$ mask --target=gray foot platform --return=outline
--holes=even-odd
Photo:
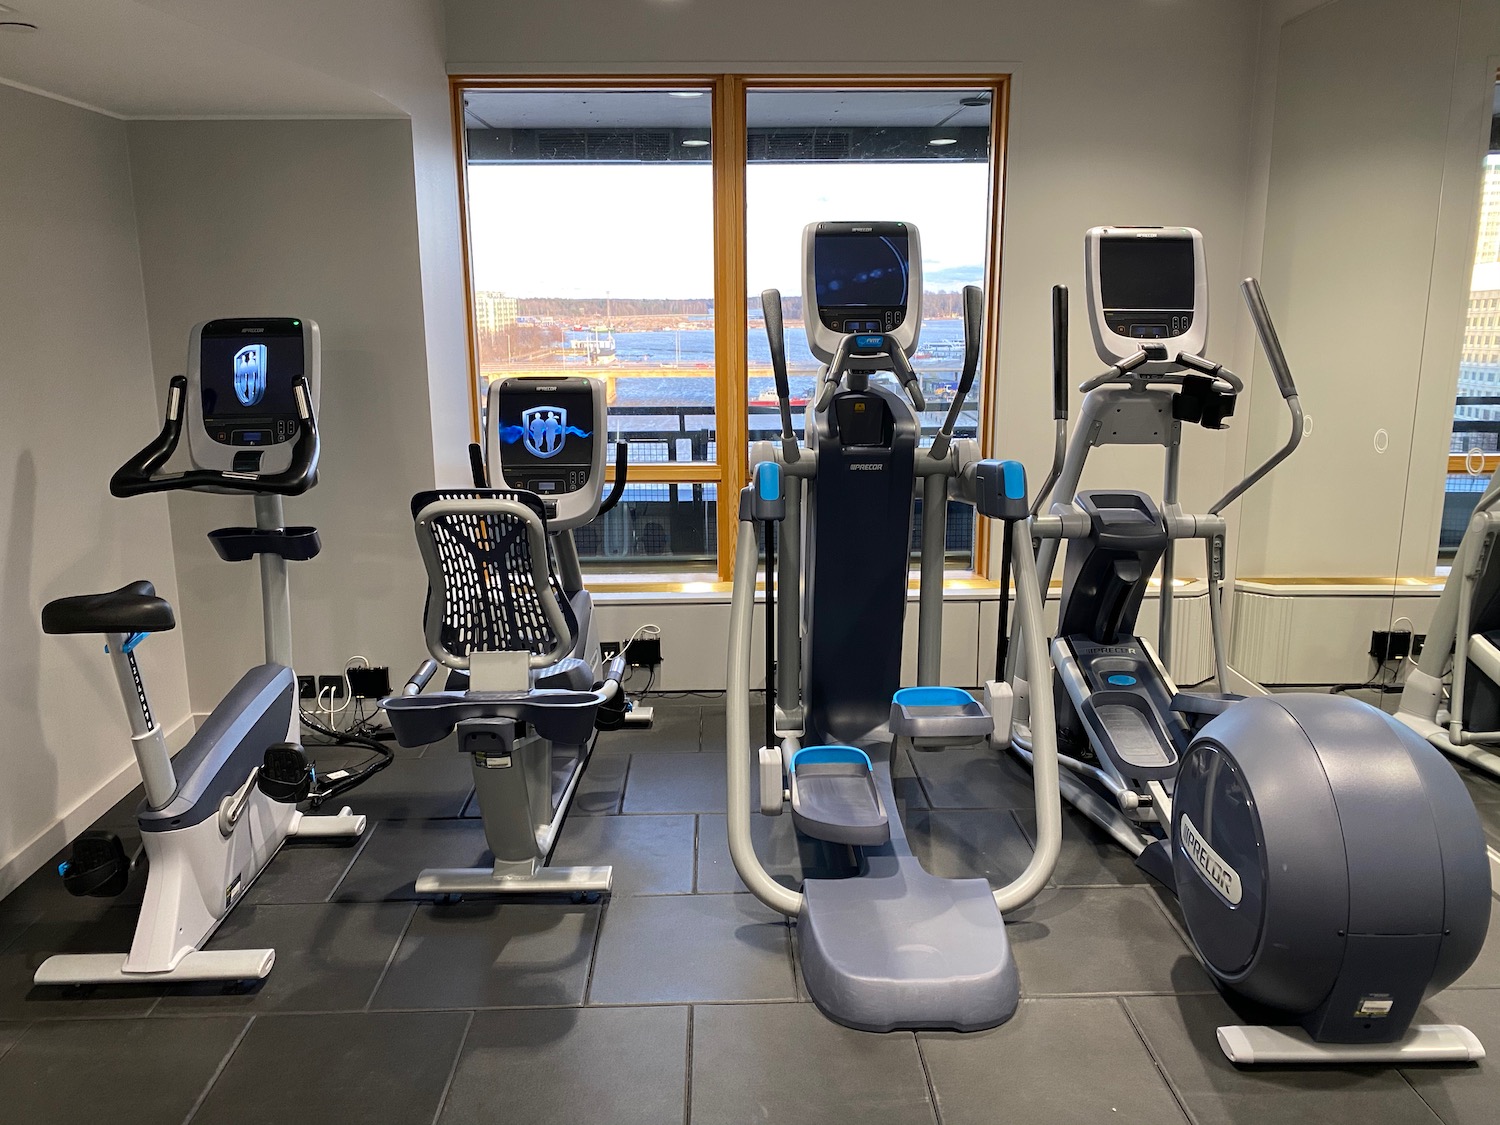
[[[867,847],[879,846],[890,839],[890,829],[886,809],[879,797],[869,757],[860,749],[838,746],[805,747],[793,755],[790,773],[792,816],[797,829],[807,836],[831,842]]]
[[[1019,997],[1019,977],[1008,945],[1003,920],[985,879],[952,880],[931,876],[910,855],[883,855],[872,864],[883,873],[841,880],[808,880],[804,885],[805,905],[796,927],[802,968],[809,994],[829,1018],[852,1028],[877,1032],[903,1028],[935,1028],[974,1031],[1002,1024],[1014,1013]]]

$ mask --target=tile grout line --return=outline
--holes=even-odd
[[[183,1120],[183,1125],[189,1125],[205,1103],[211,1092],[245,1039],[257,1018],[256,1013],[250,1013],[245,1024],[197,1097]]]
[[[585,981],[585,986],[578,1007],[585,1007],[590,1005],[592,987],[597,964],[598,954],[607,917],[608,907],[613,898],[612,891],[610,897],[602,901],[598,913],[598,920],[592,942],[587,975]]]
[[[625,754],[626,759],[625,768],[621,780],[620,794],[616,804],[614,815],[624,815],[624,803],[627,795],[630,772],[633,764],[634,752]]]
[[[364,1012],[371,1012],[374,999],[383,983],[396,957],[398,952],[408,933],[422,904],[418,901],[411,904],[411,911],[405,924],[398,935],[377,978],[365,1003],[360,1010]]]
[[[690,893],[695,894],[700,893],[698,883],[701,825],[701,815],[693,814],[694,823],[692,857],[692,876],[690,882],[691,889]]]
[[[687,1010],[687,1027],[685,1061],[684,1098],[683,1121],[685,1125],[691,1125],[692,1111],[693,1060],[695,1025],[695,1005],[689,1004]]]
[[[1113,999],[1125,1016],[1127,1021],[1143,1046],[1157,1071],[1168,1088],[1169,1092],[1190,1125],[1199,1125],[1198,1119],[1188,1106],[1185,1095],[1181,1092],[1162,1061],[1158,1056],[1123,996],[1117,996]]]
[[[470,1009],[463,1033],[460,1038],[451,1066],[433,1114],[432,1125],[436,1125],[446,1105],[446,1101],[451,1091],[463,1053],[475,1019],[476,1013]]]
[[[1419,1099],[1432,1116],[1433,1120],[1441,1125],[1446,1125],[1447,1120],[1438,1111],[1423,1095],[1421,1090],[1412,1083],[1405,1070],[1398,1065],[1392,1067],[1401,1080]]]
[[[363,834],[356,847],[351,849],[353,853],[322,903],[329,904],[333,903],[339,888],[348,877],[354,865],[360,858],[378,829],[381,822],[371,817],[368,821],[367,829]]]
[[[928,1063],[923,1052],[920,1035],[914,1032],[913,1039],[928,1092],[931,1108],[936,1125],[944,1125],[937,1094]]]

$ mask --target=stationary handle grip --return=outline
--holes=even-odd
[[[958,395],[965,398],[971,390],[978,370],[982,337],[982,327],[984,307],[983,293],[979,286],[964,287],[962,295],[963,307],[964,355],[963,367],[958,386]]]
[[[1265,353],[1283,398],[1290,399],[1298,394],[1294,379],[1257,279],[1250,276],[1242,281],[1241,289],[1262,348]]]
[[[948,455],[957,421],[973,385],[979,363],[980,346],[982,337],[983,291],[977,286],[966,286],[963,291],[964,362],[956,392],[930,450],[932,456],[940,459]]]
[[[782,427],[783,455],[789,461],[798,461],[799,453],[791,416],[789,381],[786,362],[781,295],[779,290],[772,288],[761,291],[762,312],[767,336]]]
[[[470,465],[474,486],[480,489],[486,489],[490,487],[482,448],[479,443],[470,443],[468,447]]]
[[[1068,353],[1069,323],[1069,292],[1066,285],[1058,284],[1052,290],[1053,364],[1054,420],[1066,420],[1068,416],[1068,386],[1069,376]]]
[[[621,440],[616,442],[615,472],[610,491],[601,504],[596,515],[602,515],[616,506],[622,496],[627,480],[629,443]]]
[[[262,474],[198,469],[162,476],[155,475],[174,452],[180,440],[187,385],[185,377],[176,375],[169,383],[168,404],[163,427],[156,438],[121,467],[111,478],[110,489],[114,496],[121,497],[176,490],[203,490],[270,495],[299,495],[316,484],[320,447],[320,439],[312,406],[310,388],[305,378],[298,378],[292,388],[298,416],[298,435],[293,445],[290,464],[284,472]]]

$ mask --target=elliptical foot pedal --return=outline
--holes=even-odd
[[[989,738],[996,732],[994,718],[984,704],[962,689],[936,686],[920,686],[900,689],[894,694],[889,717],[889,728],[894,736],[909,738],[914,749],[925,750],[974,744]]]
[[[65,889],[72,895],[83,897],[114,897],[122,893],[128,885],[132,867],[132,863],[118,837],[112,832],[92,830],[83,833],[75,840],[70,858],[59,867]]]
[[[792,813],[795,826],[805,835],[832,842],[861,846],[878,846],[890,841],[890,826],[877,789],[870,759],[862,750],[845,746],[814,746],[800,748],[792,755],[789,766]]]
[[[268,746],[257,776],[257,786],[263,794],[272,800],[281,803],[295,804],[307,799],[311,792],[313,780],[313,770],[301,746],[295,743],[281,743]]]

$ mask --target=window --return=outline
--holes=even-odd
[[[916,366],[930,406],[922,418],[929,442],[951,400],[962,355],[959,292],[970,282],[987,288],[987,357],[993,349],[999,184],[1006,86],[1003,78],[799,81],[722,75],[685,78],[611,78],[555,80],[454,79],[455,111],[462,120],[475,435],[482,431],[485,390],[492,379],[520,373],[587,373],[605,381],[610,440],[631,443],[630,482],[617,509],[575,535],[584,564],[592,570],[728,578],[737,513],[719,497],[735,497],[747,476],[749,443],[772,436],[779,423],[758,299],[763,287],[784,293],[797,427],[817,368],[800,332],[800,244],[803,225],[822,219],[895,218],[915,223],[923,235],[924,319]],[[984,573],[984,531],[964,505],[953,504],[946,517],[950,569]],[[957,428],[960,437],[983,436],[991,394],[977,384]]]
[[[1494,391],[1500,378],[1500,337],[1491,330],[1498,325],[1494,310],[1500,306],[1500,114],[1495,115],[1490,152],[1483,159],[1480,215],[1450,445],[1439,545],[1439,559],[1452,559],[1487,477],[1500,468],[1500,397]]]

